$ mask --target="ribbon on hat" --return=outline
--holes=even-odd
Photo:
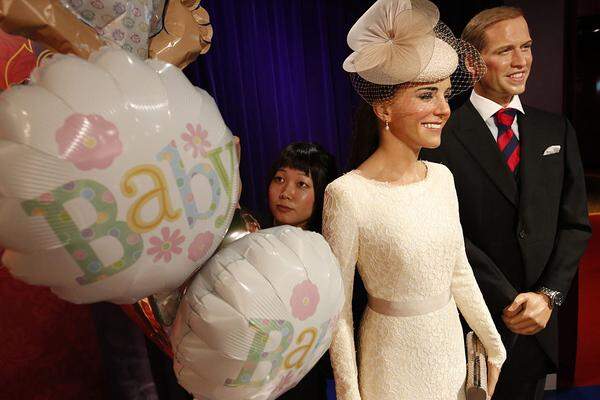
[[[368,81],[381,85],[393,85],[411,81],[418,76],[427,66],[433,54],[436,43],[436,36],[433,30],[439,20],[439,11],[434,4],[426,0],[379,0],[361,16],[351,29],[347,39],[349,47],[354,51],[344,62],[343,67],[347,72],[355,72]]]

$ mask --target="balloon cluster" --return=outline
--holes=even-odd
[[[296,384],[327,350],[344,298],[338,263],[321,235],[286,226],[259,231],[257,222],[237,205],[240,193],[239,162],[235,139],[226,125],[211,95],[191,84],[179,68],[158,59],[144,60],[121,48],[104,47],[85,60],[72,55],[55,55],[33,72],[29,84],[14,86],[0,94],[0,247],[6,248],[1,260],[15,277],[32,284],[47,286],[61,298],[80,304],[108,300],[119,304],[166,353],[174,356],[174,367],[181,385],[201,399],[273,399]]]
[[[95,51],[106,45],[124,49],[142,59],[157,58],[183,68],[209,50],[213,33],[208,14],[200,5],[200,0],[5,0],[0,0],[0,28],[9,33],[19,34],[43,44],[56,52],[66,54],[74,54],[86,59]]]

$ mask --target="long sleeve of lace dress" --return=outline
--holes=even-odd
[[[346,191],[335,182],[326,188],[324,197],[323,220],[323,235],[328,242],[340,265],[342,277],[344,283],[345,301],[330,349],[330,354],[333,368],[336,387],[336,395],[338,400],[360,400],[352,315],[352,300],[354,273],[357,260],[358,246],[358,227],[350,198],[352,194]]]
[[[470,327],[476,334],[483,344],[487,354],[489,362],[500,368],[506,359],[506,352],[500,336],[496,328],[478,285],[475,279],[474,274],[466,256],[464,240],[460,223],[457,231],[459,236],[457,239],[458,246],[457,251],[457,255],[452,279],[451,290],[458,308]],[[458,203],[455,191],[454,196],[456,218],[459,219],[458,208]]]

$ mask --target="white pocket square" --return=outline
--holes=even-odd
[[[543,156],[545,156],[555,154],[560,152],[561,148],[561,146],[559,145],[554,145],[550,146],[544,151]]]

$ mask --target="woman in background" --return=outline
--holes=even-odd
[[[290,144],[281,151],[279,157],[273,165],[269,176],[268,195],[269,208],[271,219],[270,224],[275,226],[286,224],[321,233],[323,198],[325,187],[337,177],[337,169],[334,157],[319,144],[306,142],[296,142]]]
[[[318,144],[305,142],[297,142],[289,145],[283,149],[271,170],[268,188],[268,204],[271,217],[265,227],[281,225],[292,225],[303,229],[321,233],[322,212],[324,191],[326,186],[337,177],[337,170],[334,157]],[[278,398],[285,400],[327,400],[327,380],[333,385],[331,366],[327,352],[299,383],[293,388]]]

